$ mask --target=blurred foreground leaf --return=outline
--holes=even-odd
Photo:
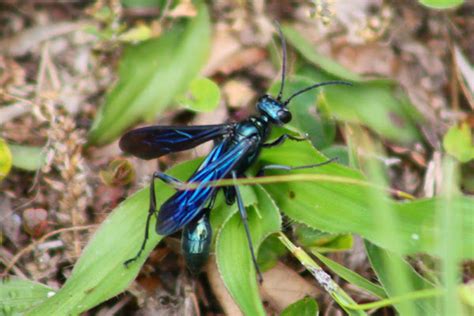
[[[403,258],[389,251],[376,246],[367,241],[365,244],[371,265],[389,297],[393,297],[421,290],[431,289],[435,287],[417,273]],[[436,301],[432,298],[420,300],[415,300],[402,302],[395,304],[395,307],[401,315],[433,315],[437,314]]]
[[[138,45],[131,45],[126,48],[119,69],[119,81],[107,95],[105,103],[99,110],[89,134],[89,143],[98,145],[110,142],[118,136],[127,128],[142,119],[151,120],[166,108],[175,97],[187,89],[191,81],[195,78],[206,59],[210,45],[210,24],[208,11],[206,5],[202,4],[199,7],[199,14],[194,18],[190,19],[184,24],[176,24],[159,38],[149,40]]]

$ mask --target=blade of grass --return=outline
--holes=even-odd
[[[378,260],[378,266],[373,266],[388,296],[400,295],[417,290],[411,286],[418,279],[411,273],[411,269],[405,266],[403,260],[396,260],[388,255],[384,256],[380,248]],[[386,203],[387,199],[380,194],[375,194],[371,190],[368,199],[372,209],[376,209],[373,219],[373,226],[379,239],[383,240],[387,243],[391,240],[395,240],[399,239],[397,229],[400,225],[399,218],[394,211],[392,203]],[[355,143],[370,157],[374,157],[383,155],[383,147],[371,138],[369,134],[361,130],[353,134],[356,139]],[[401,315],[418,315],[427,311],[434,311],[433,306],[424,302],[403,301],[398,303],[394,306]],[[366,167],[368,176],[371,181],[380,186],[386,185],[384,171],[382,164],[378,161],[374,159],[366,159]],[[392,248],[395,253],[404,253],[405,243],[393,243]],[[379,247],[372,247],[373,253],[379,250]]]
[[[457,164],[454,159],[446,156],[443,163],[443,183],[442,194],[444,198],[442,203],[438,204],[437,213],[438,224],[443,236],[439,241],[441,265],[441,275],[442,283],[446,290],[440,301],[441,309],[441,314],[448,315],[463,315],[462,306],[457,288],[461,280],[461,273],[460,269],[461,257],[461,246],[462,232],[458,228],[463,221],[462,213],[453,200],[458,194],[458,174],[459,172]]]
[[[350,315],[366,315],[365,312],[348,308],[348,306],[357,306],[356,302],[336,283],[331,278],[303,249],[294,245],[281,231],[279,234],[279,239],[310,273],[314,276],[317,281],[332,298],[338,303],[340,307]]]
[[[351,270],[328,258],[317,252],[312,253],[320,260],[330,269],[339,276],[348,282],[372,294],[377,297],[382,298],[387,298],[387,295],[384,290],[381,286],[373,283],[363,277],[357,273]]]

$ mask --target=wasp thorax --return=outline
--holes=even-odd
[[[278,125],[282,125],[287,123],[291,121],[292,116],[288,109],[283,105],[283,103],[268,95],[264,95],[258,100],[257,104],[257,108],[260,114],[265,116],[273,123]]]

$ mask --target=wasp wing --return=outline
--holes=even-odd
[[[228,149],[224,150],[227,142],[222,142],[214,148],[199,169],[187,182],[195,182],[199,183],[197,188],[190,190],[180,191],[176,193],[161,206],[158,216],[156,227],[157,233],[161,235],[169,235],[180,229],[198,215],[207,201],[218,188],[216,187],[207,186],[208,181],[216,181],[225,178],[242,159],[245,158],[250,149],[255,146],[255,141],[250,139],[246,139]]]
[[[132,130],[123,135],[119,143],[120,148],[125,152],[129,153],[142,159],[151,159],[160,157],[169,153],[190,149],[210,140],[216,139],[225,135],[231,132],[232,128],[232,124],[222,124],[218,125],[188,126],[150,126]]]

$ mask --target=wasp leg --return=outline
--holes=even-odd
[[[243,223],[244,225],[246,235],[252,259],[254,265],[258,276],[259,283],[263,283],[263,278],[257,262],[253,246],[249,228],[248,223],[248,218],[247,214],[239,188],[238,186],[234,186],[236,198],[240,215]],[[235,171],[232,171],[232,176],[235,181],[237,177],[237,176]]]
[[[303,137],[299,137],[288,134],[283,134],[283,135],[279,137],[275,140],[269,143],[263,144],[262,147],[267,148],[269,148],[281,145],[282,144],[288,139],[296,141],[304,141],[309,139],[309,137],[310,136],[306,135]]]
[[[337,160],[339,159],[336,157],[328,160],[324,162],[315,164],[300,166],[291,166],[274,164],[262,166],[257,173],[257,177],[264,176],[266,170],[283,170],[287,171],[296,170],[306,169],[318,167],[328,164]]]
[[[134,257],[129,259],[124,262],[125,267],[128,267],[130,263],[134,262],[139,258],[145,247],[149,236],[149,229],[151,218],[153,215],[157,213],[156,206],[156,201],[154,181],[157,178],[170,185],[177,189],[178,188],[183,185],[183,182],[173,177],[161,172],[155,172],[152,177],[150,184],[150,196],[149,209],[147,217],[146,222],[144,237],[141,247],[137,253]]]

